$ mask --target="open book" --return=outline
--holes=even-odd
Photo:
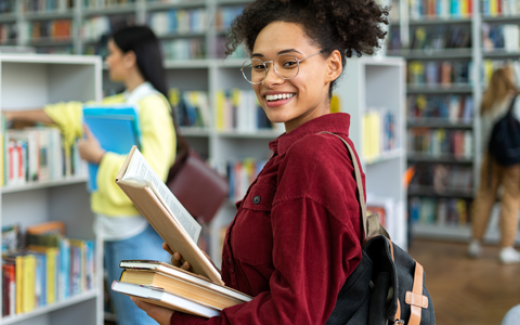
[[[207,277],[215,284],[224,285],[220,273],[197,245],[197,241],[201,231],[201,227],[197,222],[182,205],[158,176],[135,146],[133,146],[116,180],[119,186],[172,250],[180,253],[186,261],[190,263],[194,272]]]

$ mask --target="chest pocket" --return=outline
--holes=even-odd
[[[272,231],[271,216],[272,205],[275,189],[273,185],[265,183],[257,183],[251,188],[247,197],[242,201],[241,206],[236,218],[235,224],[232,230],[232,248],[237,259],[251,265],[265,264],[272,263],[273,235]]]

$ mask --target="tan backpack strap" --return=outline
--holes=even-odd
[[[422,265],[415,261],[415,268],[414,281],[412,291],[407,291],[405,295],[405,302],[410,305],[411,310],[410,313],[410,317],[408,323],[410,325],[419,325],[421,321],[422,309],[428,308],[428,298],[423,295],[423,282],[424,270]]]
[[[349,144],[340,136],[334,133],[324,131],[319,133],[334,135],[339,138],[344,144],[349,151],[354,168],[358,192],[358,199],[360,206],[362,216],[363,224],[363,230],[366,239],[368,229],[367,224],[366,205],[364,197],[364,191],[361,174],[360,168],[355,154],[353,150]]]

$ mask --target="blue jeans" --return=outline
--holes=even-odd
[[[122,270],[119,265],[120,260],[133,260],[137,259],[154,260],[169,262],[170,257],[168,253],[162,249],[163,240],[149,224],[144,231],[137,235],[127,239],[116,241],[105,241],[104,246],[104,257],[105,267],[107,271],[107,282],[109,288],[114,280],[119,280]],[[118,325],[139,325],[158,324],[134,304],[128,296],[114,292],[109,289],[110,295],[112,301],[118,317]]]

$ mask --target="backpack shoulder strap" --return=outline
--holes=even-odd
[[[334,133],[324,131],[320,134],[330,134],[335,136],[341,140],[348,150],[350,154],[354,169],[357,186],[358,194],[358,201],[360,205],[361,215],[362,213],[363,227],[364,233],[366,239],[368,237],[367,230],[368,229],[367,224],[366,205],[364,195],[364,191],[360,169],[356,156],[353,150],[350,146],[347,141],[346,141],[340,136]]]
[[[340,136],[334,133],[324,131],[318,133],[325,134],[330,134],[340,139],[343,143],[347,149],[351,157],[352,162],[354,169],[358,195],[358,203],[359,203],[362,216],[362,224],[365,237],[365,241],[374,236],[382,235],[389,239],[391,238],[388,233],[380,223],[378,214],[373,214],[367,217],[366,205],[364,195],[364,191],[361,174],[361,170],[357,160],[357,157],[352,148],[347,141]]]
[[[508,113],[512,113],[514,109],[515,104],[518,96],[518,94],[515,94],[513,98],[511,99],[508,110]]]

